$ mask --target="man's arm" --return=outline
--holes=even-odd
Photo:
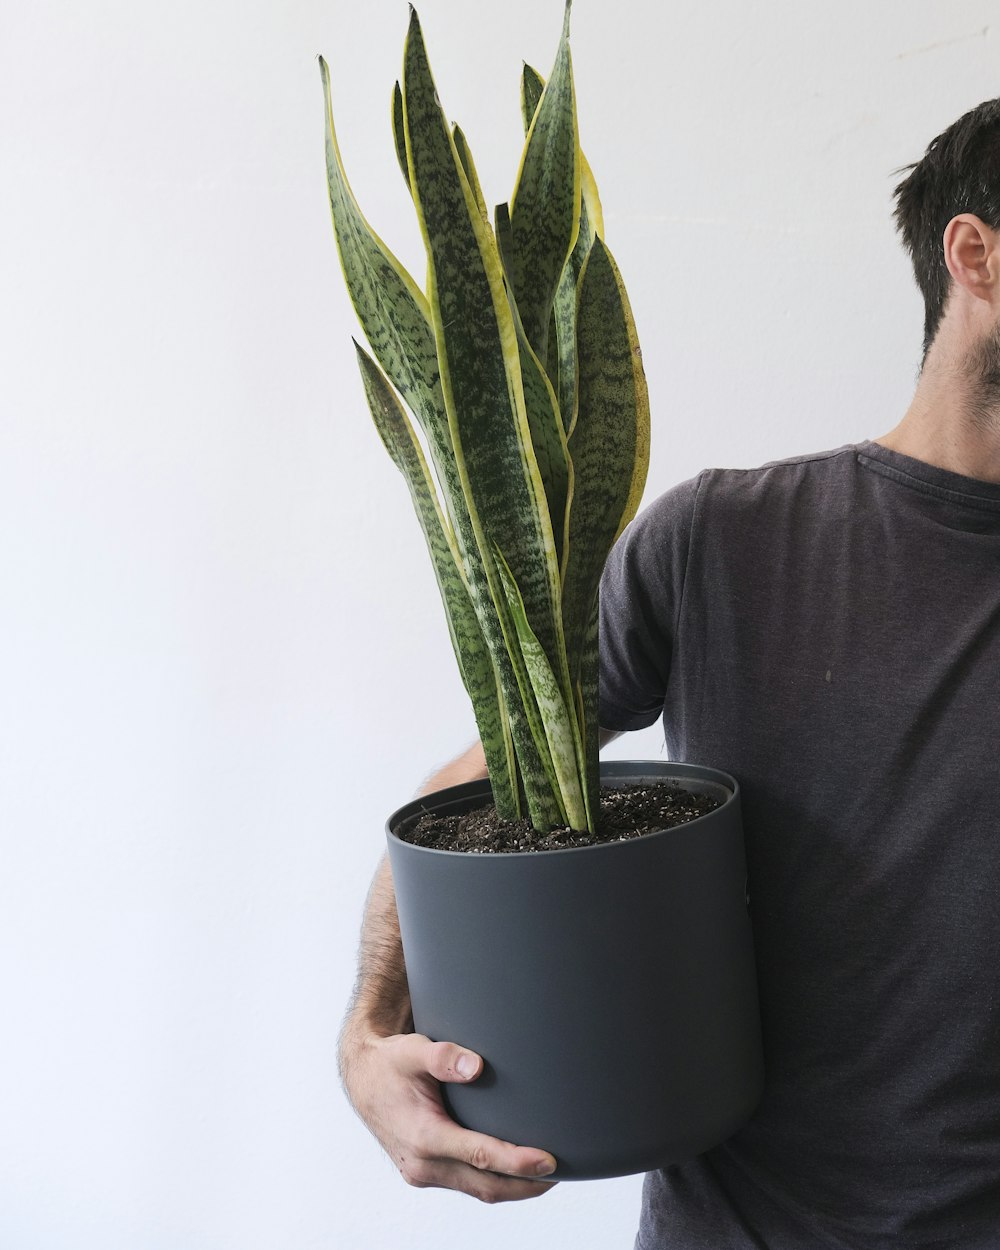
[[[354,997],[340,1038],[339,1065],[344,1087],[354,1108],[396,1164],[405,1180],[416,1187],[441,1187],[458,1190],[490,1203],[539,1196],[553,1186],[534,1179],[552,1172],[556,1160],[543,1150],[515,1145],[459,1127],[442,1107],[439,1082],[466,1082],[476,1078],[482,1069],[482,1057],[452,1042],[435,1042],[414,1033],[389,860],[384,856],[370,890],[363,923],[358,977]],[[419,792],[424,793],[488,776],[481,744],[477,744],[433,775]],[[601,730],[601,746],[617,734]]]

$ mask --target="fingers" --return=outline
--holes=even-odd
[[[442,1187],[465,1193],[485,1203],[516,1201],[538,1197],[554,1187],[554,1183],[543,1180],[555,1169],[555,1159],[548,1153],[537,1149],[522,1147],[459,1127],[442,1113],[421,1135],[413,1155],[400,1163],[401,1173],[409,1184],[419,1187]]]
[[[419,1188],[438,1187],[462,1192],[487,1204],[526,1200],[542,1196],[554,1187],[555,1183],[518,1179],[478,1170],[470,1166],[449,1160],[437,1160],[432,1163],[420,1162],[401,1168],[402,1175],[409,1184]]]
[[[453,1188],[488,1203],[539,1197],[553,1186],[542,1179],[552,1174],[557,1164],[553,1156],[542,1149],[520,1146],[460,1127],[448,1116],[441,1101],[440,1082],[463,1083],[476,1079],[482,1073],[483,1061],[476,1053],[450,1042],[434,1042],[421,1035],[409,1033],[376,1040],[368,1049],[370,1097],[364,1101],[363,1117],[395,1161],[405,1180],[412,1186]]]
[[[427,1131],[421,1142],[422,1154],[435,1160],[454,1161],[479,1172],[488,1172],[535,1181],[551,1174],[556,1166],[556,1159],[547,1152],[537,1148],[517,1146],[508,1142],[462,1128],[443,1115]]]

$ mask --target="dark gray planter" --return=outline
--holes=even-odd
[[[689,1158],[723,1141],[749,1118],[760,1097],[763,1077],[755,968],[746,895],[746,869],[737,783],[725,773],[690,765],[659,762],[604,762],[602,782],[675,779],[692,790],[718,794],[724,805],[686,825],[626,842],[538,853],[478,855],[413,847],[394,832],[425,809],[454,813],[490,800],[488,781],[456,786],[412,802],[395,812],[386,825],[415,1029],[435,1039],[459,1042],[484,1056],[484,1073],[470,1086],[444,1085],[449,1110],[460,1124],[505,1140],[550,1150],[558,1160],[557,1179],[590,1179],[645,1171]]]

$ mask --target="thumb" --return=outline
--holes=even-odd
[[[427,1071],[438,1081],[450,1083],[463,1083],[474,1079],[480,1075],[483,1065],[482,1058],[474,1052],[450,1042],[438,1042],[429,1044],[427,1055]]]

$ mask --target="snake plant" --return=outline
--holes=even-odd
[[[334,130],[329,71],[322,57],[329,195],[336,241],[347,287],[371,351],[354,342],[365,394],[379,436],[407,483],[431,556],[460,673],[473,706],[499,816],[508,820],[526,816],[540,832],[559,824],[594,831],[599,799],[597,701],[598,585],[610,547],[637,510],[648,465],[649,421],[648,397],[633,318],[618,268],[606,246],[598,187],[579,145],[569,34],[569,0],[555,64],[547,83],[526,64],[520,81],[524,147],[511,198],[490,216],[466,137],[458,125],[449,125],[436,92],[419,19],[412,6],[401,81],[394,88],[391,113],[395,151],[427,247],[427,283],[423,291],[368,224],[349,186]]]

